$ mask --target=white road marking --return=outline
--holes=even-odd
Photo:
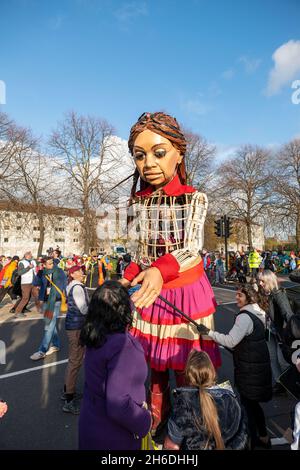
[[[220,306],[232,304],[236,304],[236,302],[225,302],[223,303],[222,301],[216,305]]]
[[[63,364],[68,362],[68,359],[65,359],[65,360],[53,362],[49,364],[47,364],[40,366],[22,370],[6,374],[0,375],[0,380],[2,379],[9,378],[15,376],[32,372],[43,369],[52,367],[54,366]]]
[[[43,320],[44,318],[41,313],[41,315],[37,317],[21,318],[17,318],[13,317],[10,319],[4,320],[0,322],[0,324],[5,322],[6,323],[22,322],[26,321],[37,320]],[[65,315],[60,315],[56,318],[65,318]]]
[[[216,287],[213,286],[213,289],[223,290],[228,292],[232,292],[235,293],[236,291],[236,289],[228,289],[224,288]]]

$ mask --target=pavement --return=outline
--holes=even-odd
[[[62,344],[61,350],[39,361],[31,361],[29,356],[37,350],[43,334],[43,318],[36,310],[33,303],[28,306],[33,310],[23,319],[16,319],[8,312],[12,305],[6,298],[0,309],[0,339],[6,344],[6,356],[5,364],[1,364],[1,353],[0,357],[0,395],[8,404],[8,412],[0,421],[0,449],[13,450],[72,450],[77,449],[77,438],[78,416],[70,415],[61,410],[63,403],[60,398],[64,380],[64,376],[67,360],[67,339],[65,333],[63,316],[58,321],[58,329]],[[267,420],[267,425],[271,438],[275,440],[272,449],[281,450],[289,450],[289,442],[291,438],[291,414],[297,402],[294,398],[286,394],[275,398],[270,402],[263,405]],[[234,315],[236,310],[234,286],[228,285],[220,287],[213,287],[218,304],[217,311],[215,315],[215,326],[218,331],[227,333],[234,322]],[[229,379],[233,384],[233,373],[232,354],[225,349],[221,349],[222,357],[222,365],[218,373],[219,382]],[[78,391],[82,391],[84,378],[82,369],[78,381]],[[286,287],[293,286],[285,277],[281,283]]]

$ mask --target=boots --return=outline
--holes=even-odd
[[[150,391],[149,396],[149,408],[151,412],[153,421],[151,431],[152,436],[157,435],[166,423],[168,419],[170,411],[171,406],[170,405],[170,389],[169,384],[163,393],[154,393]]]

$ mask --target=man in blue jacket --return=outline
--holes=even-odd
[[[57,266],[54,266],[53,258],[48,256],[45,260],[45,266],[43,270],[39,272],[39,275],[35,277],[33,285],[39,288],[39,294],[38,298],[42,303],[42,312],[44,316],[45,325],[43,338],[38,351],[29,357],[33,360],[38,360],[60,350],[60,341],[58,335],[56,324],[61,308],[61,293],[65,294],[66,290],[67,280],[66,275],[62,269]]]

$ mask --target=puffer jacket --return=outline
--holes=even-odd
[[[186,387],[173,390],[174,402],[173,411],[168,423],[168,434],[172,441],[179,445],[181,450],[211,450],[215,449],[215,441],[209,437],[203,423],[199,397],[199,389],[191,387]],[[217,409],[220,427],[224,444],[226,449],[239,450],[245,449],[248,440],[246,418],[233,392],[216,386],[205,389],[213,398]],[[196,427],[195,417],[198,422]]]

